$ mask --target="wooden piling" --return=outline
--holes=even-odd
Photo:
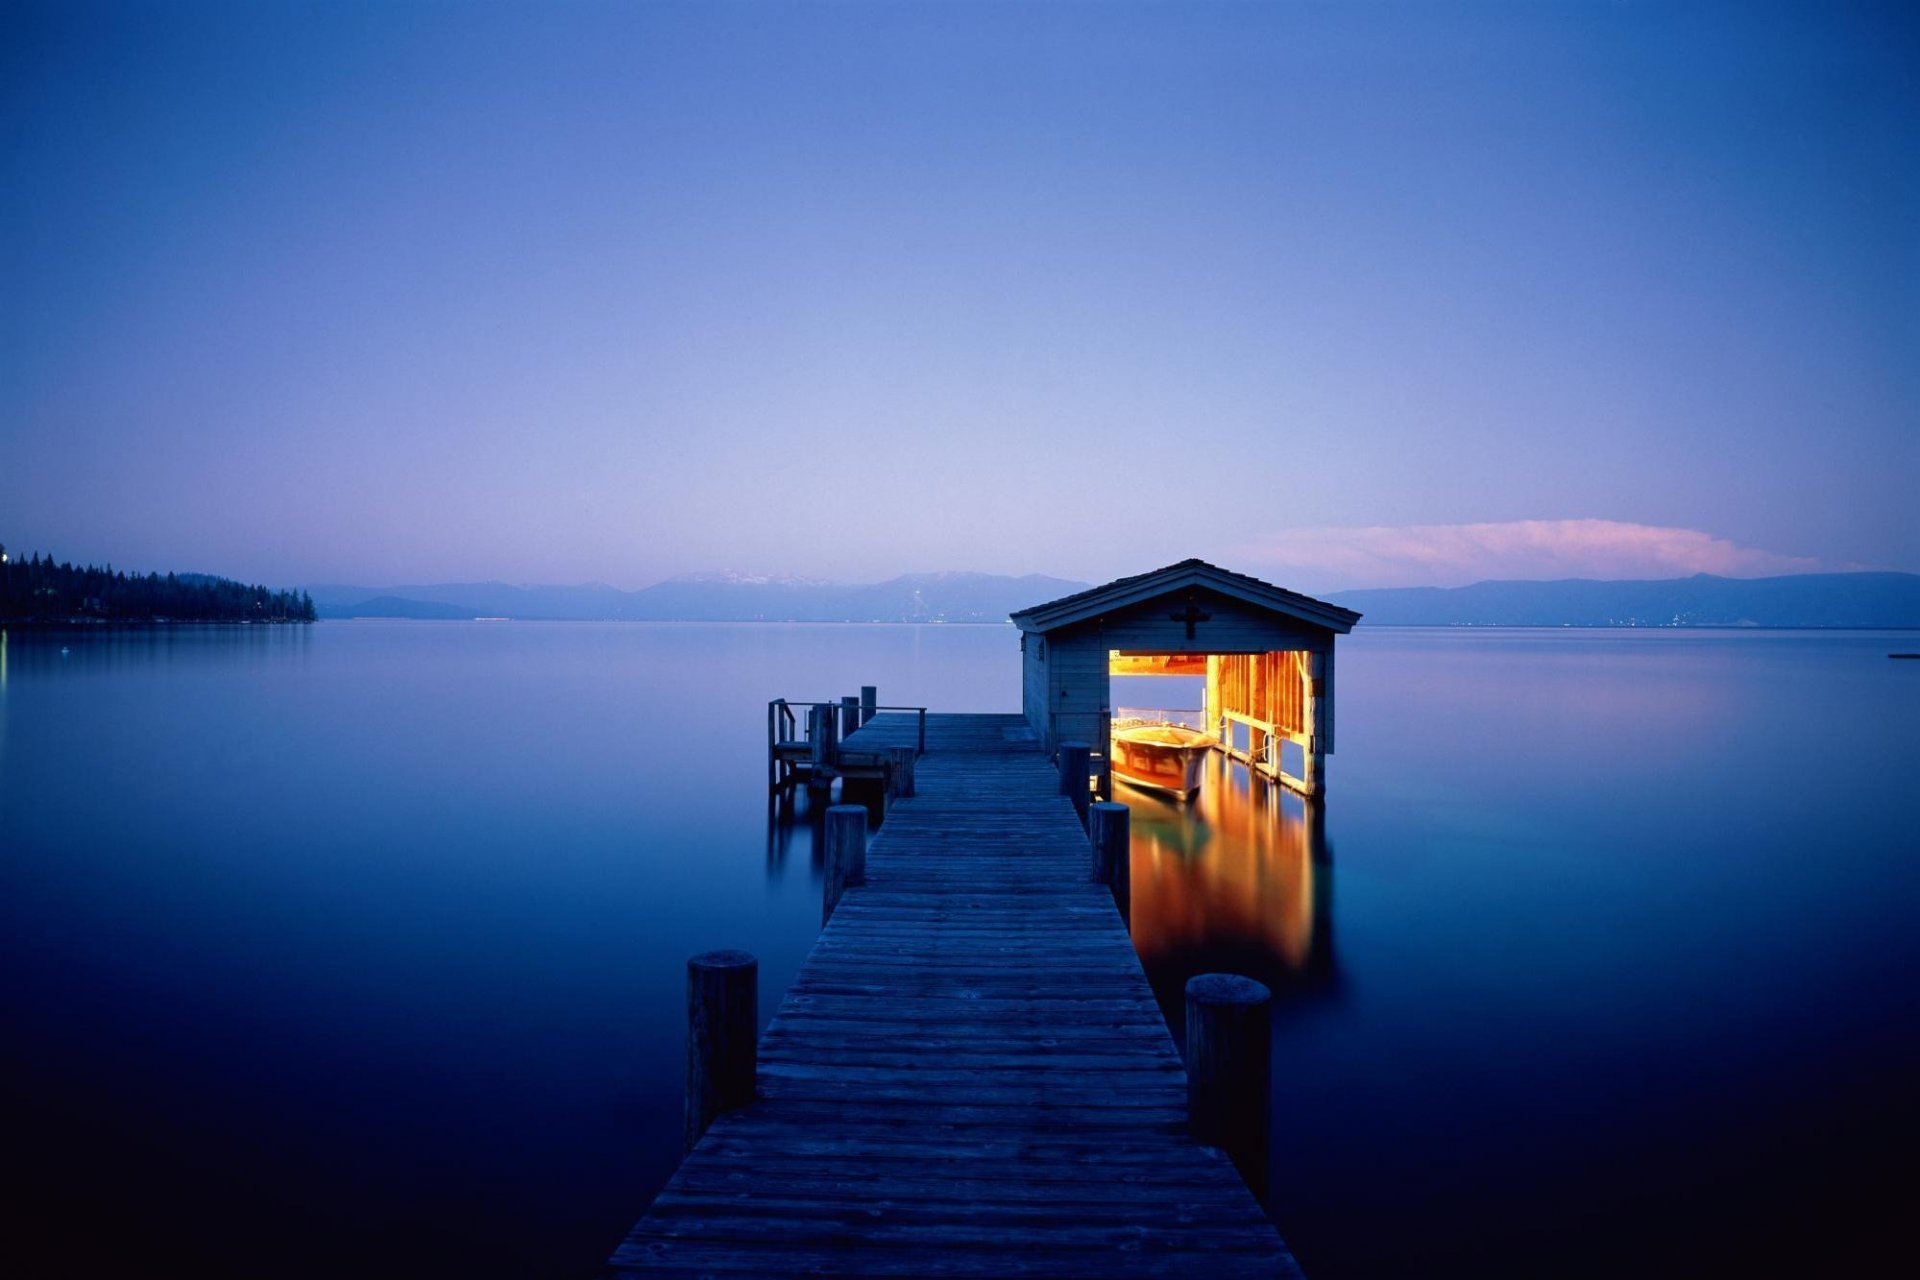
[[[862,686],[860,692],[860,700],[859,723],[862,727],[873,720],[876,713],[877,701],[877,686]]]
[[[1185,986],[1186,1053],[1189,1127],[1196,1140],[1226,1151],[1257,1198],[1264,1200],[1267,1188],[1271,1078],[1271,993],[1265,985],[1244,976],[1213,973],[1192,977]]]
[[[1088,822],[1090,794],[1091,745],[1083,742],[1062,742],[1059,747],[1058,760],[1061,793],[1069,797],[1083,826]]]
[[[768,780],[770,793],[778,790],[782,780],[782,767],[778,752],[780,700],[769,701],[767,716],[768,742]]]
[[[832,778],[832,767],[836,758],[837,737],[835,731],[837,721],[832,707],[814,703],[808,709],[808,735],[810,748],[808,785],[810,789],[824,789],[830,786]]]
[[[1125,803],[1099,802],[1091,805],[1089,829],[1092,854],[1092,877],[1095,882],[1109,886],[1122,919],[1130,921],[1130,809]]]
[[[717,1115],[752,1103],[755,1095],[757,1064],[757,958],[742,950],[717,950],[696,955],[688,961],[688,1027],[684,1121],[684,1149],[690,1152]]]
[[[1329,654],[1316,652],[1306,655],[1307,681],[1305,717],[1307,740],[1303,747],[1303,789],[1309,797],[1323,796],[1325,789],[1325,747],[1328,730],[1329,701],[1325,695],[1329,664]]]
[[[829,807],[825,813],[826,875],[823,905],[823,925],[830,918],[846,889],[864,883],[868,814],[864,805],[839,804]]]
[[[852,736],[860,726],[859,714],[860,714],[859,700],[857,695],[843,695],[840,700],[839,738],[843,741]]]
[[[912,746],[888,747],[888,791],[891,799],[911,798],[915,793],[915,774],[916,752]]]

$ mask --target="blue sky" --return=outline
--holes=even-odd
[[[205,569],[270,581],[602,580],[626,587],[716,566],[861,580],[946,567],[1101,578],[1199,555],[1309,589],[1492,577],[1920,566],[1920,39],[1906,6],[1637,4],[891,5],[428,4],[10,5],[0,44],[0,540],[124,567]]]

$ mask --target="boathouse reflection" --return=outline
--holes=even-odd
[[[1325,833],[1324,804],[1251,774],[1245,765],[1217,751],[1206,753],[1202,787],[1190,803],[1117,780],[1113,798],[1131,807],[1131,937],[1177,1041],[1184,1031],[1184,983],[1195,974],[1217,971],[1253,976],[1273,989],[1277,1012],[1306,999],[1323,997],[1337,986],[1332,937],[1332,863]],[[826,806],[798,787],[768,796],[767,874],[780,877],[797,857],[816,879],[823,873],[821,823]],[[884,801],[857,788],[847,802],[868,804],[873,825],[881,825]]]
[[[1324,806],[1264,780],[1250,778],[1245,766],[1210,752],[1203,784],[1195,801],[1181,804],[1156,792],[1118,783],[1114,798],[1132,808],[1132,940],[1178,1040],[1183,1029],[1182,995],[1187,977],[1213,970],[1257,977],[1273,990],[1277,1008],[1331,992],[1336,980],[1332,940],[1332,866],[1325,836]]]

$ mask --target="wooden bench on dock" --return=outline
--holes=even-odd
[[[1227,1154],[1191,1133],[1189,1081],[1108,887],[1094,882],[1088,835],[1033,733],[1019,716],[927,716],[914,796],[894,805],[868,848],[862,815],[838,839],[860,845],[829,881],[829,921],[754,1052],[752,1010],[714,1013],[701,982],[739,983],[748,956],[692,972],[696,1057],[729,1033],[746,1041],[745,1059],[707,1081],[705,1060],[689,1062],[716,1117],[691,1123],[692,1150],[610,1262],[619,1276],[657,1276],[1298,1276],[1280,1235]],[[916,746],[916,717],[879,714],[845,740],[866,751]],[[1260,1007],[1258,1075],[1265,1099],[1265,1006]],[[1262,1114],[1237,1118],[1266,1132]]]

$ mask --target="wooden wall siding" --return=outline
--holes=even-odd
[[[1051,752],[1062,741],[1087,741],[1103,752],[1106,745],[1099,740],[1105,725],[1105,714],[1110,710],[1108,675],[1109,650],[1088,636],[1065,637],[1049,636],[1048,640],[1050,664],[1049,701],[1052,739],[1046,743]]]
[[[1210,673],[1218,690],[1218,703],[1212,713],[1233,712],[1272,724],[1278,732],[1288,736],[1302,736],[1308,732],[1306,687],[1308,654],[1291,650],[1254,655],[1221,654],[1210,659],[1210,666],[1217,664],[1217,674]]]
[[[1260,723],[1247,725],[1248,740],[1245,757],[1233,746],[1231,729],[1222,744],[1224,750],[1283,782],[1316,797],[1324,792],[1324,758],[1332,752],[1331,654],[1282,651],[1259,655],[1215,655],[1208,659],[1207,704],[1211,727],[1218,731],[1222,716],[1233,715]],[[1300,744],[1305,759],[1300,777],[1281,769],[1278,756],[1261,764],[1271,737]]]
[[[1023,714],[1038,736],[1045,750],[1051,755],[1061,741],[1087,741],[1099,750],[1109,708],[1107,674],[1108,651],[1082,639],[1028,636],[1023,662]]]
[[[1219,655],[1209,659],[1209,715],[1217,720],[1223,713],[1235,713],[1272,725],[1275,735],[1308,746],[1310,709],[1307,688],[1310,655],[1292,650],[1255,655]],[[1257,757],[1266,749],[1267,731],[1250,728],[1249,753]]]
[[[1334,688],[1335,650],[1330,646],[1321,658],[1322,672],[1322,685],[1320,695],[1315,705],[1319,720],[1316,730],[1323,754],[1331,754],[1335,751],[1334,716],[1335,709]]]
[[[1307,654],[1299,652],[1277,652],[1263,655],[1258,660],[1266,675],[1268,704],[1272,711],[1271,718],[1278,728],[1291,735],[1309,732],[1307,717]]]
[[[1053,749],[1048,741],[1050,678],[1049,647],[1044,638],[1036,635],[1023,635],[1023,672],[1022,705],[1024,717],[1049,752]]]
[[[1184,611],[1187,596],[1163,597],[1051,633],[1049,643],[1092,636],[1105,648],[1163,653],[1191,652],[1204,653],[1261,653],[1289,648],[1325,652],[1332,647],[1334,632],[1273,614],[1224,596],[1199,590],[1192,602],[1210,618],[1196,624],[1194,638],[1187,639],[1185,623],[1173,620],[1168,614]]]
[[[1164,599],[1184,600],[1202,593],[1246,603],[1266,616],[1281,620],[1295,620],[1314,627],[1344,634],[1361,618],[1356,612],[1192,559],[1156,571],[1137,575],[1023,610],[1013,617],[1022,630],[1050,632],[1105,615],[1116,614],[1139,605]]]

